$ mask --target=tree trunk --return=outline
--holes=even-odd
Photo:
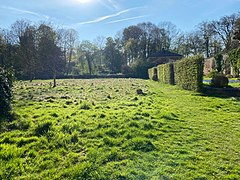
[[[56,74],[54,72],[53,79],[53,87],[56,87]]]

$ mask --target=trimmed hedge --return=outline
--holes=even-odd
[[[158,80],[163,83],[170,84],[175,84],[187,90],[200,91],[202,90],[203,82],[202,84],[203,78],[203,64],[204,58],[201,56],[197,55],[189,58],[185,58],[181,60],[174,63],[163,64],[158,66],[157,67],[157,72]],[[153,77],[153,69],[155,68],[151,68],[150,70],[149,68],[149,77]]]
[[[148,73],[149,79],[156,81],[158,80],[157,68],[155,67],[148,69]]]
[[[157,66],[157,70],[158,76],[159,81],[163,83],[174,85],[175,81],[174,83],[174,67],[173,63],[167,63],[169,64],[164,64]]]
[[[202,80],[203,82],[203,64],[204,58],[201,56],[199,55],[188,58],[186,58],[180,61],[178,61],[174,63],[175,77],[175,83],[182,88],[187,90],[200,91],[202,90],[203,85]]]

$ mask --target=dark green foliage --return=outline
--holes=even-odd
[[[222,74],[218,74],[214,76],[213,77],[211,81],[211,86],[216,87],[221,87],[219,88],[223,87],[227,87],[229,82],[228,78],[224,75]]]
[[[218,74],[219,73],[215,70],[213,70],[206,76],[210,78],[211,78]]]
[[[223,62],[224,64],[223,59],[223,55],[222,54],[218,54],[214,56],[215,62],[216,60],[216,68],[218,73],[222,71],[223,67]]]
[[[173,63],[167,63],[169,64],[164,64],[160,65],[157,67],[158,71],[158,75],[159,79],[160,82],[168,84],[172,84],[172,86],[175,82],[174,81],[174,68]]]
[[[10,70],[6,70],[0,67],[0,115],[6,116],[10,114],[9,113],[11,109],[12,94],[13,80],[13,72]]]
[[[174,64],[174,68],[175,74],[174,72],[175,78],[175,82],[176,84],[184,89],[189,90],[197,91],[201,91],[203,83],[202,84],[203,78],[203,62],[204,58],[203,57],[198,55],[199,56],[195,56],[188,58],[186,58],[180,61],[178,61],[175,63]]]
[[[139,78],[147,79],[148,77],[148,70],[151,66],[152,65],[145,61],[138,60],[137,62],[132,65],[132,67],[134,75],[135,76]]]
[[[234,72],[237,78],[239,76],[240,60],[240,48],[236,48],[238,49],[234,49],[228,53],[229,57],[229,60],[233,68]]]

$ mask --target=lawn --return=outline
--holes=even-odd
[[[13,104],[14,118],[12,122],[0,121],[0,179],[240,179],[240,100],[236,98],[207,97],[198,93],[182,90],[175,86],[165,85],[153,81],[136,79],[92,79],[90,80],[59,80],[57,88],[50,88],[49,81],[35,81],[31,83],[26,81],[19,81],[15,83]],[[136,89],[141,89],[144,94],[137,94]]]

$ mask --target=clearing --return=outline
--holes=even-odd
[[[57,88],[50,88],[49,81],[35,81],[31,83],[26,81],[20,81],[15,84],[14,92],[15,96],[13,104],[15,119],[11,122],[0,121],[0,179],[240,179],[240,100],[236,98],[207,97],[198,93],[182,90],[175,86],[163,85],[152,81],[136,79],[94,79],[92,80],[58,80]],[[141,89],[145,94],[137,95],[136,89]]]

